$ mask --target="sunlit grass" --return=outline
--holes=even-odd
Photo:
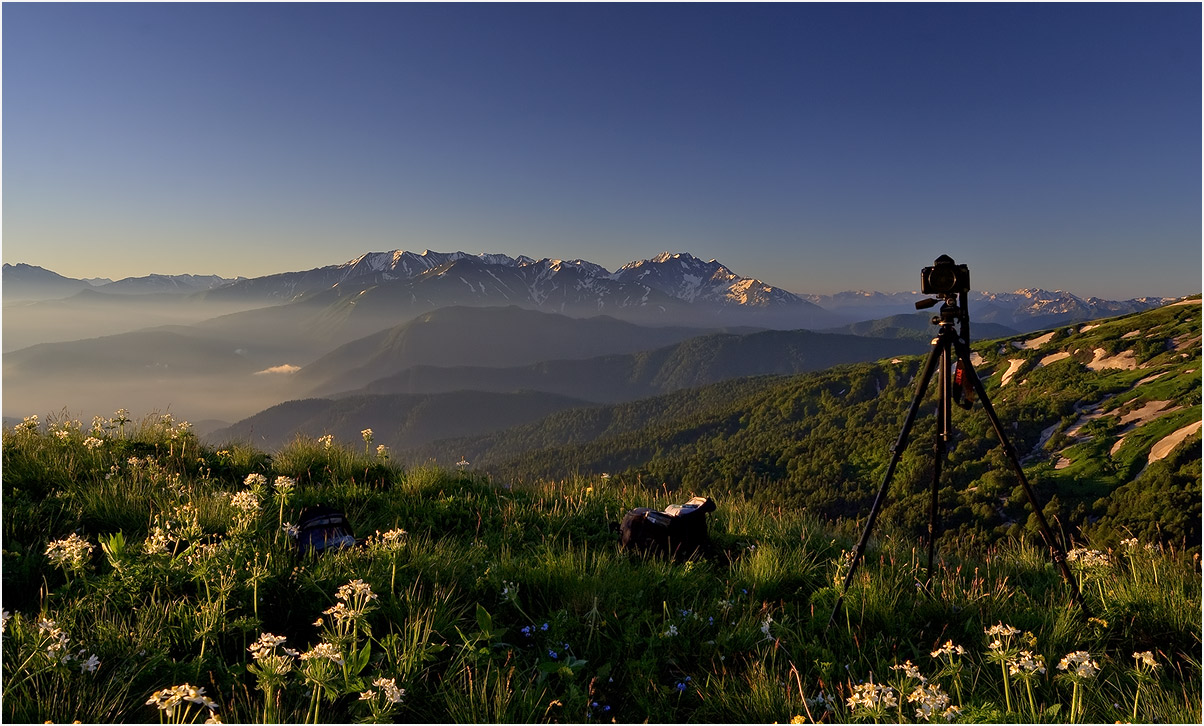
[[[828,624],[851,527],[835,528],[789,508],[766,510],[725,492],[710,520],[712,557],[680,563],[619,553],[612,526],[631,507],[675,504],[689,497],[602,478],[514,485],[472,474],[470,469],[400,468],[373,450],[299,438],[272,457],[245,447],[202,447],[187,428],[159,416],[138,424],[117,417],[87,425],[39,422],[4,431],[4,564],[3,717],[10,721],[276,720],[285,722],[418,721],[730,722],[890,720],[981,721],[1200,721],[1200,561],[1177,550],[1135,540],[1092,556],[1089,544],[1074,563],[1091,619],[1070,606],[1067,589],[1042,546],[1021,540],[944,542],[928,587],[926,550],[886,531],[872,543],[832,628]],[[364,545],[315,557],[295,554],[281,526],[315,503],[345,510]],[[1080,650],[1099,670],[1071,675],[1057,664]],[[991,627],[1014,627],[1025,640],[992,648]],[[932,655],[947,642],[963,649],[955,658]],[[268,635],[284,639],[278,647],[254,649]],[[1153,664],[1143,671],[1133,654],[1147,652]]]

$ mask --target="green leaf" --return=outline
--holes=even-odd
[[[479,628],[486,637],[490,637],[492,630],[492,622],[491,615],[478,603],[476,606],[476,620]]]

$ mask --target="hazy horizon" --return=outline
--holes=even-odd
[[[369,250],[454,250],[590,260],[610,269],[666,251],[687,251],[788,291],[904,290],[943,252],[970,265],[978,290],[1045,288],[1115,299],[1200,292],[1201,186],[1201,7],[1193,4],[275,4],[11,3],[4,5],[4,260],[31,263],[76,278],[188,273],[251,277],[340,263]]]

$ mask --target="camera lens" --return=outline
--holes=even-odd
[[[952,265],[937,265],[932,268],[928,279],[928,283],[933,293],[945,293],[953,291],[956,288],[958,280],[956,272]]]

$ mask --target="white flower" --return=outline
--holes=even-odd
[[[1008,665],[1010,674],[1024,676],[1036,673],[1043,674],[1046,670],[1043,656],[1031,652],[1027,650],[1021,650],[1017,657],[1013,658],[1008,661]]]
[[[668,628],[664,634],[664,637],[673,637],[677,635],[678,631],[675,625],[671,624],[668,627]]]
[[[247,475],[244,481],[244,485],[248,487],[259,487],[266,486],[267,480],[263,474],[257,473],[252,473]]]
[[[90,450],[95,450],[103,445],[104,441],[92,436],[85,438],[83,442],[84,446]]]
[[[1132,657],[1137,661],[1136,665],[1139,667],[1143,665],[1147,666],[1152,670],[1157,669],[1161,665],[1155,661],[1152,651],[1145,651],[1143,652],[1134,652]]]
[[[926,683],[927,679],[921,674],[918,668],[910,660],[906,660],[903,664],[898,664],[891,666],[891,670],[899,670],[904,671],[905,676],[919,681],[921,683]]]
[[[853,695],[846,699],[847,706],[852,709],[862,708],[867,709],[892,708],[897,707],[898,703],[893,687],[871,683],[853,685]]]
[[[296,485],[295,479],[287,476],[279,476],[275,479],[274,486],[277,494],[287,498],[293,491]]]
[[[67,538],[50,542],[47,547],[45,554],[55,566],[66,569],[70,568],[75,569],[82,568],[86,563],[94,548],[92,544],[75,533],[71,533]]]
[[[324,658],[333,662],[341,666],[345,663],[341,653],[337,647],[327,642],[320,642],[308,651],[299,656],[301,660],[308,660]]]
[[[949,696],[942,691],[940,685],[935,683],[921,683],[908,697],[908,701],[917,705],[916,714],[917,719],[930,720],[934,713],[941,713],[950,706]]]
[[[959,645],[955,645],[950,639],[945,644],[930,653],[932,658],[938,658],[942,656],[965,655],[965,648]]]
[[[1075,651],[1062,658],[1057,667],[1060,670],[1066,671],[1075,677],[1084,679],[1093,677],[1098,674],[1100,669],[1098,663],[1092,659],[1089,653],[1085,651]]]
[[[333,446],[333,435],[328,434],[319,438],[318,442],[324,445],[324,448],[329,449]]]
[[[298,537],[300,532],[298,525],[286,522],[282,526],[282,528],[289,537],[294,539]]]
[[[88,672],[94,672],[100,667],[100,661],[96,655],[92,654],[86,661],[81,664],[81,673]]]
[[[254,491],[248,489],[231,495],[231,505],[241,512],[248,515],[258,513],[260,504],[257,496]]]
[[[762,623],[760,629],[768,641],[774,639],[770,632],[770,626],[773,621],[771,616],[766,616],[766,619]]]
[[[371,444],[373,440],[374,434],[373,430],[371,428],[367,428],[361,431],[361,435],[366,444]]]
[[[405,691],[397,686],[393,678],[386,679],[382,677],[374,680],[373,685],[382,689],[386,700],[394,704],[400,703],[404,695]]]
[[[6,632],[7,624],[11,616],[11,614],[7,610],[0,610],[0,633]]]
[[[286,640],[286,636],[277,636],[269,632],[261,633],[260,638],[247,649],[257,661],[270,655],[273,655],[276,647],[282,645]]]

